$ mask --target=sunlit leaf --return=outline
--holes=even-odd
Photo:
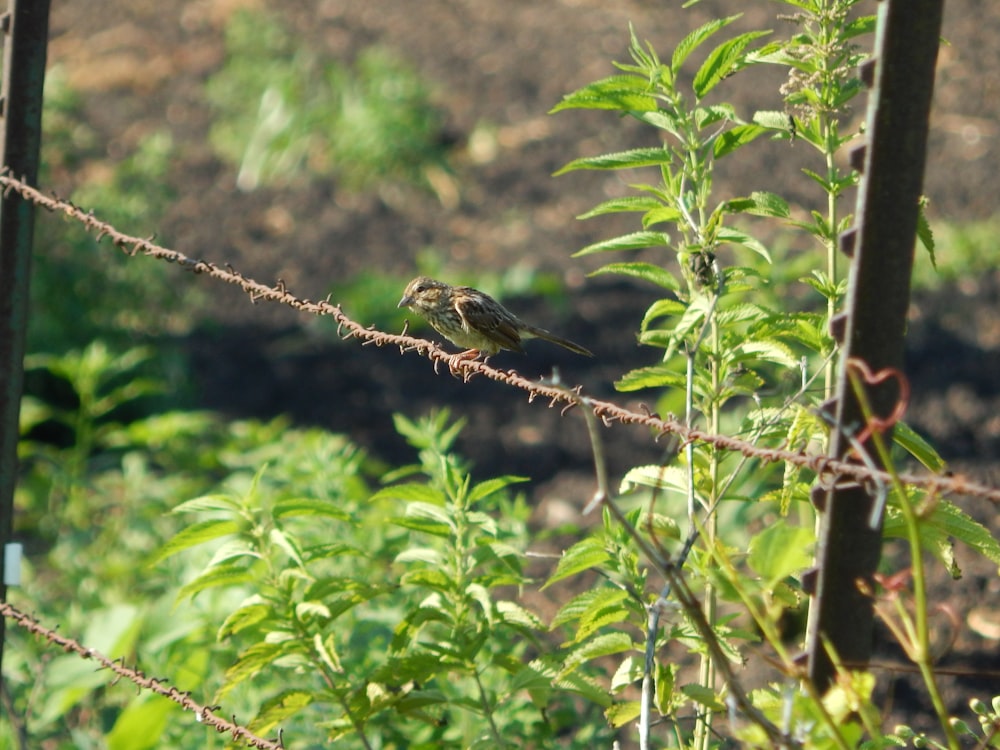
[[[585,247],[573,254],[574,258],[601,252],[620,251],[653,247],[668,246],[670,241],[668,233],[653,231],[643,231],[624,235],[592,244]]]
[[[634,263],[617,263],[605,265],[587,275],[592,276],[613,273],[640,279],[654,284],[663,288],[675,291],[681,288],[678,280],[668,271],[662,267],[650,263],[636,262]]]

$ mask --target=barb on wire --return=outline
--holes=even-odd
[[[48,642],[84,659],[91,659],[115,674],[114,682],[125,678],[140,688],[149,690],[173,701],[186,710],[192,711],[197,721],[215,729],[218,733],[228,733],[237,741],[243,742],[251,747],[266,750],[285,750],[281,736],[276,740],[265,739],[257,736],[234,720],[230,721],[215,714],[221,707],[200,704],[192,699],[189,692],[180,690],[161,678],[147,676],[140,670],[127,667],[122,659],[112,659],[95,649],[84,646],[74,639],[57,633],[7,602],[0,602],[0,614],[28,632],[42,637]]]
[[[339,306],[326,301],[316,302],[297,298],[283,287],[272,287],[255,281],[232,269],[202,260],[195,260],[180,252],[157,245],[153,241],[128,235],[64,199],[48,196],[4,170],[0,175],[0,187],[4,193],[15,191],[24,198],[52,212],[59,212],[79,222],[99,237],[108,237],[114,245],[129,254],[141,254],[177,263],[181,268],[241,287],[253,301],[262,300],[280,303],[307,313],[332,316],[343,336],[380,346],[397,346],[404,352],[412,351],[431,360],[435,367],[443,363],[466,380],[476,374],[522,389],[529,394],[529,400],[541,396],[550,400],[550,405],[579,403],[580,393],[530,380],[511,370],[499,370],[479,360],[461,359],[431,342],[404,334],[394,335],[367,328],[348,317]],[[611,402],[588,398],[586,407],[607,426],[616,422],[648,427],[660,436],[672,434],[684,441],[698,441],[768,463],[783,462],[808,469],[829,481],[846,478],[862,481],[892,481],[886,470],[874,470],[862,464],[821,455],[812,456],[779,448],[765,448],[741,439],[687,427],[676,419],[632,411]],[[898,474],[899,481],[942,494],[973,495],[1000,504],[1000,488],[990,487],[961,476],[925,474]]]

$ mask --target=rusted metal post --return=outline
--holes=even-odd
[[[30,262],[33,236],[33,205],[11,190],[0,198],[0,599],[6,600],[6,584],[3,548],[10,542],[13,528],[13,498],[17,477],[18,422],[23,379],[23,364],[28,307]],[[3,42],[3,78],[0,105],[0,163],[13,174],[35,185],[38,172],[43,91],[47,49],[50,0],[10,0],[8,11],[2,18]],[[0,617],[0,665],[2,660],[6,620]]]
[[[846,324],[837,394],[836,424],[831,441],[830,456],[845,457],[852,447],[846,436],[865,422],[843,365],[850,357],[865,361],[873,372],[903,366],[903,346],[918,215],[925,163],[930,109],[944,0],[883,0],[879,7],[873,78],[867,117],[867,143],[857,209],[857,227],[841,240],[845,250],[854,250],[846,306]],[[868,523],[874,499],[868,487],[849,485],[826,490],[820,498],[822,509],[815,589],[807,641],[810,679],[823,690],[831,684],[835,669],[822,643],[825,637],[845,663],[864,666],[870,657],[874,615],[871,595],[859,589],[859,581],[870,585],[881,553],[881,519],[874,529]],[[890,387],[878,387],[867,394],[877,415],[887,415],[894,408],[898,394]]]

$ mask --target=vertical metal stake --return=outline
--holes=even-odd
[[[23,363],[28,309],[30,261],[33,236],[33,205],[12,192],[0,198],[0,568],[4,566],[2,549],[11,539],[13,527],[13,499],[17,476],[18,421],[23,380]],[[8,11],[1,19],[4,44],[2,95],[0,102],[0,163],[14,175],[34,185],[37,181],[41,132],[42,97],[45,72],[50,1],[46,0],[10,0]],[[0,681],[6,620],[0,617]],[[5,572],[0,569],[0,599],[6,600]]]

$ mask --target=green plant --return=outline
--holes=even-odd
[[[443,153],[438,141],[440,119],[425,85],[409,66],[387,50],[375,46],[362,51],[351,67],[325,57],[320,49],[291,34],[278,18],[248,11],[235,12],[226,29],[227,63],[207,82],[206,95],[218,113],[210,135],[214,149],[226,160],[239,166],[237,186],[248,191],[263,185],[286,183],[303,175],[336,174],[348,189],[363,190],[386,180],[424,181],[428,169],[442,169]]]
[[[382,477],[389,485],[371,495],[361,484],[342,485],[356,471],[329,458],[315,475],[277,478],[269,465],[234,488],[193,499],[175,509],[192,520],[156,557],[162,561],[210,542],[214,548],[201,569],[182,589],[180,595],[195,598],[211,591],[238,592],[239,603],[218,629],[220,641],[240,643],[240,653],[215,697],[222,702],[242,686],[262,679],[267,688],[251,726],[264,734],[280,724],[290,736],[336,739],[371,748],[374,736],[394,747],[419,742],[436,746],[499,747],[549,739],[558,731],[543,715],[554,689],[540,665],[526,662],[529,649],[539,647],[541,624],[535,615],[504,593],[527,583],[521,568],[525,510],[523,498],[509,496],[506,488],[520,479],[509,476],[472,484],[465,463],[451,452],[462,423],[449,424],[446,411],[415,423],[397,416],[397,428],[419,452],[420,465],[401,468]],[[521,699],[521,690],[529,690],[534,706]],[[341,453],[341,461],[358,459]]]
[[[739,17],[715,19],[688,34],[665,61],[632,33],[629,63],[617,65],[621,73],[569,93],[553,111],[600,108],[631,117],[657,131],[663,144],[576,159],[559,171],[654,169],[655,180],[630,183],[633,194],[604,201],[580,218],[623,212],[641,213],[641,229],[586,246],[576,256],[662,247],[672,262],[616,262],[594,272],[624,275],[657,285],[666,295],[647,310],[640,325],[639,342],[662,350],[660,362],[625,374],[616,384],[619,390],[659,389],[661,410],[681,408],[688,426],[805,452],[825,449],[829,426],[818,412],[819,401],[831,394],[838,349],[827,330],[847,285],[838,261],[837,237],[852,221],[838,204],[845,191],[857,184],[857,174],[840,169],[834,155],[858,134],[844,131],[843,119],[861,86],[855,71],[863,55],[855,40],[874,28],[874,18],[855,14],[858,0],[789,2],[798,31],[791,38],[757,45],[769,31],[740,32],[705,52],[702,47]],[[617,702],[608,715],[617,724],[639,717],[644,740],[648,741],[652,710],[671,722],[678,744],[703,749],[710,746],[727,695],[741,691],[727,662],[739,658],[741,644],[762,634],[787,680],[802,678],[782,639],[779,623],[805,599],[799,580],[811,561],[806,552],[812,543],[811,472],[788,467],[780,477],[744,457],[690,440],[674,465],[636,467],[623,479],[623,493],[649,486],[657,511],[672,498],[685,504],[691,531],[678,563],[665,550],[677,534],[657,530],[656,514],[606,517],[603,530],[568,550],[553,580],[589,569],[600,570],[609,583],[567,606],[559,618],[575,627],[580,648],[619,653],[640,647],[626,626],[645,632],[646,654],[656,654],[678,641],[701,660],[697,680],[678,685],[678,672],[653,658],[624,657],[614,682],[623,695],[637,679],[654,686],[641,700]],[[811,747],[852,746],[864,735],[883,741],[878,716],[861,711],[860,721],[847,721],[848,715],[869,699],[874,678],[863,672],[851,679],[845,672],[839,703],[824,704],[806,680],[801,697],[784,696],[781,688],[751,696],[756,708],[736,702],[750,718],[748,730],[735,733],[754,744],[784,742],[781,727],[794,726]],[[802,169],[822,190],[826,210],[811,212],[811,221],[796,221],[783,197],[761,191],[740,197],[717,198],[713,178],[716,161],[739,154],[761,136],[807,142],[821,158],[822,169]],[[824,262],[800,280],[822,298],[822,310],[788,310],[768,291],[770,250],[745,229],[750,217],[777,220],[817,239]],[[724,82],[765,62],[789,69],[785,112],[757,112],[749,123],[716,97]],[[898,491],[887,493],[892,520],[907,519],[905,536],[918,556],[923,543],[948,563],[951,556],[937,544],[948,521],[924,511],[916,524],[910,499]],[[746,502],[775,501],[756,514],[769,519],[764,531],[727,536],[725,516]],[[963,540],[993,560],[1000,549],[987,531],[960,512]],[[940,456],[903,426],[898,440],[929,466],[941,467]],[[682,616],[671,619],[662,633],[655,624],[672,594],[683,602]],[[688,88],[682,70],[697,55],[700,59]],[[792,512],[802,521],[798,526],[781,519]],[[699,591],[700,603],[681,592]],[[923,498],[920,508],[935,504],[935,498]]]

